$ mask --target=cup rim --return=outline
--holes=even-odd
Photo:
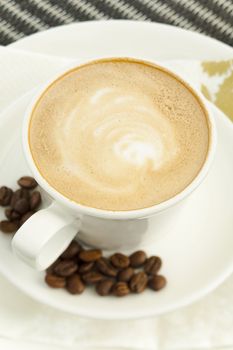
[[[41,86],[39,90],[33,98],[26,111],[24,120],[22,133],[23,135],[23,147],[27,162],[31,170],[33,175],[40,186],[54,199],[61,205],[69,208],[77,214],[93,216],[100,218],[121,220],[147,217],[163,211],[173,206],[185,198],[196,189],[206,176],[209,170],[214,157],[217,141],[216,127],[213,115],[204,98],[200,92],[191,84],[187,82],[179,75],[159,62],[132,57],[106,57],[101,58],[95,58],[87,60],[75,61],[67,66]],[[104,62],[114,60],[127,60],[131,62],[138,62],[152,66],[163,71],[172,76],[190,90],[191,92],[196,98],[204,111],[208,121],[209,131],[209,146],[205,161],[197,174],[190,184],[187,186],[180,192],[167,200],[149,207],[139,209],[119,211],[115,211],[96,208],[83,205],[71,200],[52,187],[42,175],[36,165],[32,156],[29,143],[29,135],[30,123],[33,112],[37,104],[48,88],[61,78],[79,67],[101,61]]]

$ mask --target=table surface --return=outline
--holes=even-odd
[[[196,31],[215,38],[233,46],[233,0],[0,0],[0,45],[7,45],[23,37],[39,31],[45,30],[52,27],[79,21],[117,19],[143,20],[160,22],[178,26],[187,29]]]

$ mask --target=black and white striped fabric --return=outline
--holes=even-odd
[[[6,45],[19,39],[25,36],[51,27],[78,21],[116,19],[146,20],[160,22],[174,25],[206,34],[233,46],[233,0],[0,0],[0,44]]]

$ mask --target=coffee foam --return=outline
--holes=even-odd
[[[180,82],[165,72],[149,65],[123,60],[115,60],[86,65],[66,75],[51,86],[46,92],[35,108],[31,122],[29,135],[32,154],[36,164],[43,177],[58,191],[72,200],[87,206],[110,210],[132,210],[151,206],[170,198],[184,189],[195,177],[204,163],[208,150],[208,124],[204,112],[194,95]]]

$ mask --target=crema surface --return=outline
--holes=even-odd
[[[183,83],[159,68],[145,63],[123,59],[100,61],[82,66],[68,73],[52,84],[42,96],[34,109],[30,123],[29,140],[32,155],[39,171],[49,184],[62,194],[75,202],[91,207],[109,210],[131,210],[149,207],[167,200],[183,190],[195,178],[203,164],[208,153],[209,135],[208,122],[204,110],[196,98]]]

